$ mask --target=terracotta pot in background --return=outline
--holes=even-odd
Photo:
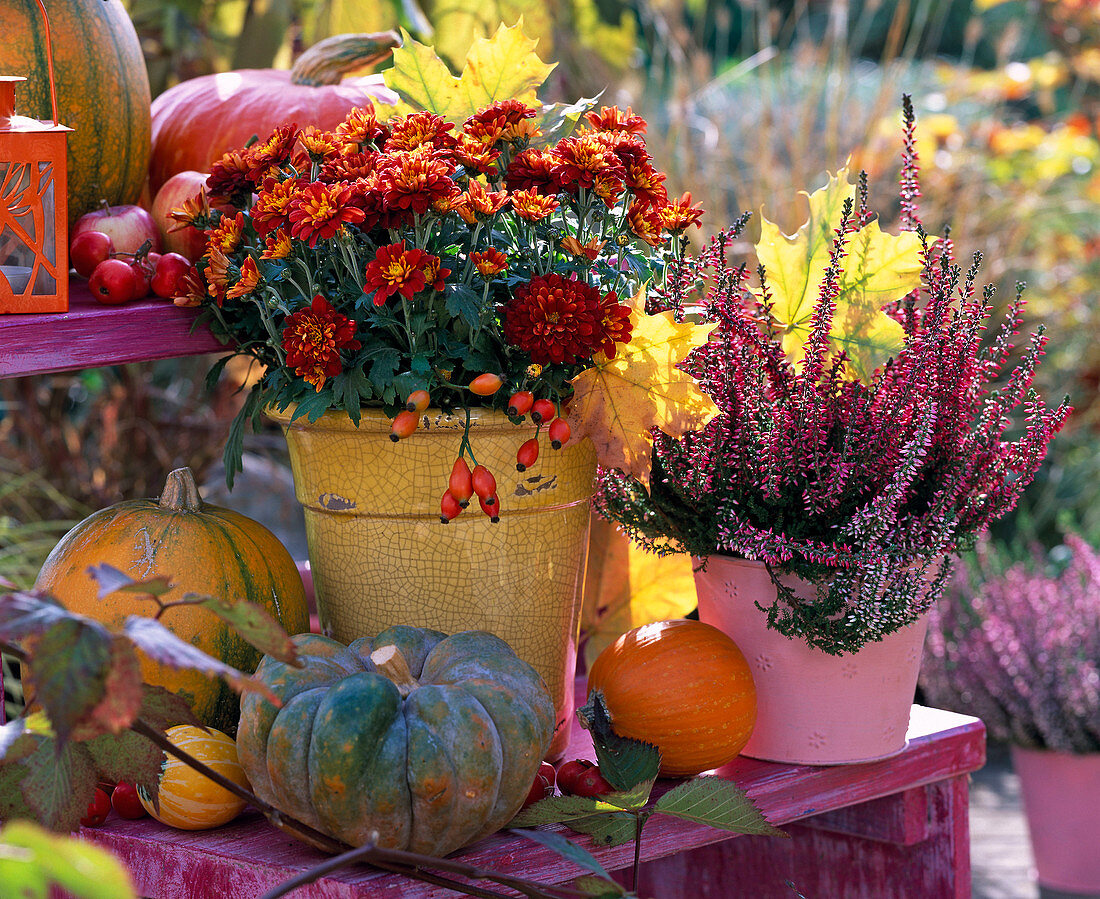
[[[1040,886],[1087,897],[1100,897],[1100,851],[1098,838],[1097,811],[1100,807],[1100,753],[1079,755],[1011,746],[1011,753],[1014,769],[1020,779],[1022,797]]]
[[[502,412],[474,410],[470,438],[477,460],[496,475],[501,521],[492,524],[475,500],[455,519],[442,525],[439,505],[461,442],[465,418],[428,409],[414,434],[396,443],[390,440],[391,420],[380,411],[364,410],[358,429],[344,413],[328,412],[315,422],[268,410],[286,432],[297,498],[305,510],[306,535],[321,631],[345,643],[399,623],[450,632],[483,629],[503,638],[547,680],[559,721],[549,757],[558,757],[566,749],[574,707],[573,685],[596,459],[589,440],[553,451],[543,429],[539,459],[525,473],[516,472],[517,447],[535,434],[535,425],[513,425]]]
[[[758,711],[756,726],[741,755],[773,761],[803,764],[848,764],[878,760],[901,752],[906,746],[906,736],[927,625],[925,618],[853,653],[837,656],[817,650],[800,640],[792,640],[766,627],[766,616],[753,603],[770,606],[777,591],[764,564],[725,556],[710,556],[704,570],[700,559],[694,559],[700,619],[725,631],[741,649],[750,665],[757,691]],[[784,579],[784,583],[802,595],[814,596],[814,587],[796,578]]]

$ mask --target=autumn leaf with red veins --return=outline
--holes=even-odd
[[[587,435],[594,445],[600,465],[632,475],[648,489],[652,463],[652,437],[649,429],[656,427],[673,438],[701,429],[720,412],[691,376],[676,367],[696,348],[705,344],[715,324],[698,325],[676,322],[671,311],[650,315],[644,313],[644,290],[630,300],[632,331],[630,343],[618,347],[614,359],[598,353],[592,366],[572,379],[574,394],[565,411],[575,440]]]

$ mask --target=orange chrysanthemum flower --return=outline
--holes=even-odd
[[[625,183],[638,199],[651,205],[660,207],[665,205],[668,200],[667,189],[664,184],[666,176],[658,171],[648,162],[641,163],[627,163]]]
[[[449,150],[457,146],[457,139],[450,132],[454,126],[433,113],[422,111],[410,114],[394,122],[391,128],[391,132],[384,146],[385,152],[408,151],[423,147],[438,150]]]
[[[690,192],[685,192],[679,200],[670,202],[659,209],[665,228],[674,234],[682,232],[691,225],[700,226],[703,213],[702,207],[692,205],[692,197]]]
[[[205,187],[200,187],[198,193],[184,200],[180,206],[174,207],[169,211],[168,216],[174,223],[166,229],[171,233],[190,227],[195,227],[201,230],[206,227],[211,215],[211,209]]]
[[[290,233],[293,238],[302,240],[312,247],[316,246],[318,240],[332,238],[345,224],[362,222],[365,218],[364,210],[352,204],[352,191],[350,186],[344,183],[328,184],[321,182],[309,182],[299,185],[292,196],[289,209]]]
[[[279,180],[275,178],[268,178],[264,182],[251,211],[254,228],[261,237],[277,228],[289,225],[289,214],[292,198],[299,183],[296,179]]]
[[[483,220],[497,213],[508,203],[508,191],[489,191],[479,181],[471,180],[465,193],[468,207],[479,219]]]
[[[276,229],[265,238],[265,248],[260,255],[262,259],[284,259],[290,256],[292,248],[290,234],[282,227]]]
[[[664,243],[664,221],[660,213],[648,204],[636,200],[627,210],[627,220],[632,233],[650,246],[657,247]]]
[[[373,304],[381,307],[390,296],[396,293],[410,300],[427,286],[427,253],[417,248],[406,249],[405,241],[378,248],[373,260],[365,266],[363,293],[374,293]]]
[[[319,392],[328,378],[337,376],[342,370],[340,350],[359,350],[362,344],[355,338],[356,322],[337,312],[321,295],[316,295],[310,307],[298,311],[285,318],[282,343],[286,353],[286,364]]]
[[[239,277],[236,283],[226,291],[226,297],[230,299],[236,299],[244,296],[252,292],[258,284],[260,279],[260,274],[255,261],[251,256],[247,256],[241,264],[239,271]]]
[[[217,306],[222,307],[228,285],[230,263],[229,259],[217,246],[209,245],[205,257],[207,264],[203,272],[207,285],[207,294],[215,300]]]
[[[311,160],[319,162],[331,157],[338,155],[342,141],[333,132],[323,131],[311,125],[303,128],[298,135],[299,142]]]
[[[538,133],[537,125],[529,120],[538,115],[535,109],[515,99],[498,101],[479,111],[465,121],[463,130],[472,137],[490,146],[500,141],[519,143],[527,142]]]
[[[565,250],[575,256],[586,259],[589,261],[594,261],[607,241],[598,240],[595,236],[583,244],[576,238],[572,236],[567,236],[560,241],[560,246]]]
[[[225,254],[231,254],[237,249],[241,242],[244,226],[244,217],[243,212],[238,212],[234,217],[223,215],[218,224],[208,237],[208,246],[215,247]]]
[[[488,280],[505,272],[508,267],[508,258],[506,254],[495,248],[490,248],[484,251],[471,253],[471,258],[475,267],[483,279]]]
[[[558,185],[568,192],[575,192],[581,188],[592,189],[597,178],[621,180],[625,178],[625,168],[615,152],[596,133],[590,132],[561,140],[551,151],[551,171]]]
[[[318,180],[331,183],[343,181],[350,182],[367,178],[375,172],[380,157],[379,153],[372,151],[348,153],[326,161],[319,170]]]
[[[538,222],[550,215],[559,208],[559,203],[555,196],[542,195],[533,189],[511,191],[510,198],[513,210],[520,219],[530,222]]]
[[[353,150],[378,149],[383,145],[389,136],[389,130],[376,119],[373,106],[368,103],[366,106],[353,108],[344,119],[334,130],[334,135],[346,145],[355,145]]]
[[[391,209],[407,210],[420,215],[428,210],[436,200],[448,197],[459,190],[453,179],[454,164],[438,156],[429,145],[415,150],[395,153],[387,157],[383,167],[379,173],[385,202]]]
[[[175,306],[189,308],[201,306],[203,300],[208,294],[208,286],[196,266],[192,266],[178,281],[172,299]]]
[[[445,279],[451,273],[451,269],[441,268],[441,259],[433,255],[425,253],[422,257],[421,269],[424,274],[426,288],[436,291],[442,291],[445,286]]]
[[[602,297],[596,288],[582,281],[566,279],[556,273],[534,277],[530,282],[517,288],[504,307],[504,335],[509,343],[528,352],[535,363],[572,363],[591,357],[594,352],[610,348],[613,355],[615,342],[625,334],[629,340],[629,309],[618,304],[614,292]]]
[[[552,195],[557,193],[557,180],[551,169],[555,160],[549,151],[529,147],[517,154],[508,166],[505,177],[507,187],[510,191],[533,190],[542,195]]]
[[[249,177],[255,185],[261,183],[271,167],[283,165],[289,159],[298,135],[297,125],[285,124],[274,129],[266,140],[254,144],[245,150],[244,157],[250,166]]]
[[[647,129],[647,124],[641,116],[634,115],[630,106],[624,112],[616,106],[602,108],[597,112],[587,112],[585,117],[591,127],[598,131],[622,132],[630,134],[644,134]]]
[[[493,148],[491,144],[482,141],[464,132],[458,136],[458,144],[452,152],[456,161],[465,169],[468,174],[474,175],[478,174],[487,175],[496,171],[496,163],[500,156],[500,151]]]

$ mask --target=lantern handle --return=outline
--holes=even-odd
[[[45,43],[49,84],[53,118],[53,122],[55,126],[59,125],[58,107],[54,73],[53,57],[49,23],[47,12],[43,0],[37,0],[37,5],[40,11],[45,28]]]

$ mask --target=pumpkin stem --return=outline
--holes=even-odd
[[[387,677],[397,686],[402,697],[406,697],[414,690],[419,688],[420,684],[412,674],[405,658],[396,645],[388,645],[375,649],[369,656],[377,671]]]
[[[395,47],[401,46],[401,39],[393,30],[376,33],[360,33],[335,35],[320,41],[303,52],[292,65],[290,80],[294,85],[315,86],[338,84],[347,72],[371,66],[388,58]]]
[[[171,471],[167,476],[165,486],[160,497],[158,505],[162,509],[175,512],[198,512],[202,510],[203,504],[193,473],[188,466]]]

